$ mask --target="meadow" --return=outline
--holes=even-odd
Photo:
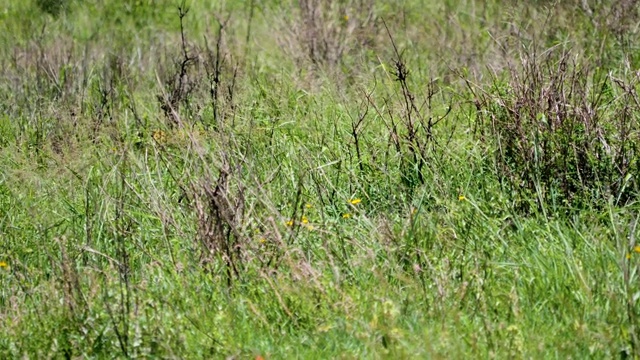
[[[140,358],[313,359],[640,358],[640,243],[638,235],[640,176],[640,59],[639,6],[636,1],[354,0],[181,1],[177,0],[5,0],[0,7],[0,358]]]

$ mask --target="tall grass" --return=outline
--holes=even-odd
[[[633,2],[355,1],[223,2],[9,1],[0,13],[0,137],[0,353],[2,357],[321,358],[544,358],[548,357],[601,358],[640,356],[638,333],[640,246],[637,242],[638,138],[637,5]]]

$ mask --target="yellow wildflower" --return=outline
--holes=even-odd
[[[266,243],[266,239],[264,238],[260,238],[259,241],[261,244],[265,244]]]
[[[8,268],[8,266],[7,262],[3,261],[0,261],[0,268],[4,268],[4,269]]]
[[[308,209],[312,208],[312,204],[308,203],[304,205],[306,206],[305,207]]]
[[[342,216],[342,218],[347,219],[351,218],[351,214],[349,213],[344,213]]]
[[[308,224],[309,222],[308,218],[306,216],[302,216],[301,221],[304,224]]]
[[[293,220],[290,220],[285,223],[285,225],[290,227],[293,226],[294,222]]]
[[[636,253],[640,253],[640,245],[636,245],[635,247],[634,245],[633,251]]]
[[[466,197],[463,195],[459,195],[458,198],[459,201],[463,201],[466,200]]]
[[[345,14],[343,18],[345,22],[349,20],[349,15]]]
[[[153,132],[152,136],[155,141],[159,143],[164,143],[166,140],[166,134],[164,131],[160,130],[157,130]]]
[[[626,258],[627,260],[631,259],[631,254],[629,253],[626,254]]]
[[[353,199],[349,201],[351,205],[357,205],[357,204],[361,203],[362,200],[360,198],[356,198],[354,199]]]

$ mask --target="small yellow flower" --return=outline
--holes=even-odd
[[[308,224],[309,222],[308,218],[306,216],[302,216],[301,221],[304,224]]]
[[[347,219],[351,218],[351,214],[349,213],[344,213],[342,216],[343,219]]]
[[[627,260],[631,259],[631,254],[629,253],[626,254],[626,258]]]
[[[465,201],[466,199],[467,198],[463,195],[459,195],[458,198],[459,201]]]
[[[345,14],[343,18],[345,22],[349,20],[349,15],[347,15]]]
[[[166,134],[164,131],[160,130],[157,130],[153,132],[152,136],[155,141],[162,144],[163,143],[166,141]]]
[[[636,245],[635,247],[634,245],[633,251],[636,253],[640,253],[640,245]]]
[[[8,269],[8,265],[7,262],[3,261],[0,261],[0,268],[6,269],[7,267]]]
[[[261,244],[265,244],[267,240],[264,238],[260,238],[259,241]]]
[[[357,204],[361,203],[362,200],[360,198],[356,198],[354,199],[353,199],[349,201],[351,205],[357,205]]]
[[[290,220],[285,223],[285,225],[290,227],[293,226],[294,222],[293,220]]]
[[[305,208],[309,209],[312,208],[312,204],[308,203],[306,205],[305,203]]]

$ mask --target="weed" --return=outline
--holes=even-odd
[[[495,75],[493,87],[474,100],[479,107],[481,116],[479,120],[491,134],[500,176],[508,185],[511,191],[523,193],[522,198],[536,198],[537,206],[541,208],[548,204],[562,208],[590,205],[593,201],[604,203],[611,197],[618,203],[623,204],[633,201],[636,191],[633,180],[636,171],[635,156],[635,139],[638,131],[629,119],[638,109],[630,89],[635,86],[624,84],[611,75],[577,64],[570,53],[559,54],[552,49],[542,55],[523,53],[521,71],[512,68],[510,82],[505,82]]]

